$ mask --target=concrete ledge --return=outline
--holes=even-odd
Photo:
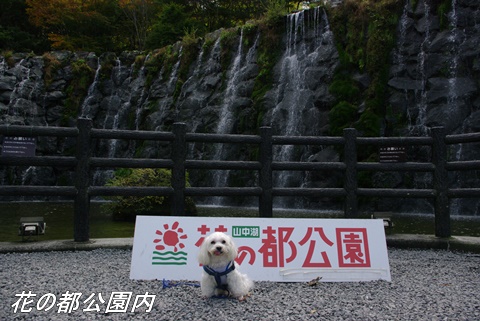
[[[100,248],[125,249],[132,249],[133,243],[133,238],[101,238],[99,239],[92,239],[87,242],[75,242],[72,240],[51,240],[43,241],[21,242],[0,242],[0,253],[19,252],[28,252],[51,251],[67,251],[88,250],[92,250]]]
[[[125,249],[132,249],[133,245],[133,238],[102,238],[100,239],[93,239],[88,242],[75,242],[72,240],[56,240],[23,242],[0,242],[0,253],[23,252],[60,251],[94,250],[100,248]],[[450,250],[480,253],[480,237],[454,236],[450,238],[438,238],[432,235],[402,234],[386,235],[387,247],[421,249],[435,249]]]
[[[480,253],[480,237],[454,236],[447,238],[439,238],[432,235],[402,234],[386,235],[387,247],[406,248],[429,249],[437,249],[461,251],[469,252]]]

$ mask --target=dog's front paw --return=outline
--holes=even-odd
[[[246,301],[249,296],[250,298],[251,294],[252,293],[246,293],[248,294],[237,297],[237,300],[241,302]]]

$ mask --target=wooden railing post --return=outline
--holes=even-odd
[[[261,194],[259,198],[259,217],[272,217],[273,213],[272,178],[272,161],[273,157],[272,152],[272,129],[269,127],[261,127],[260,130],[261,139],[259,155],[259,160],[261,164],[261,168],[259,174],[259,183],[262,190]]]
[[[344,155],[345,159],[344,161],[346,166],[345,175],[344,188],[346,192],[345,204],[344,205],[345,217],[350,218],[357,216],[357,210],[358,206],[357,193],[358,184],[357,179],[357,150],[356,141],[357,133],[356,129],[352,128],[345,128],[344,131],[345,144],[344,147]]]
[[[186,143],[186,123],[174,123],[172,131],[175,136],[172,147],[172,154],[173,166],[171,176],[171,184],[174,191],[172,198],[172,215],[181,216],[185,215],[185,190],[186,186],[185,183],[186,179],[185,166],[185,162],[187,150]]]
[[[91,119],[83,118],[79,118],[77,121],[78,135],[76,149],[77,147],[76,156],[77,164],[75,174],[75,187],[77,192],[74,203],[74,242],[84,242],[89,241],[89,218],[90,198],[88,192],[90,184],[90,167],[89,163],[91,154],[91,135],[92,123]]]
[[[433,145],[432,146],[432,161],[435,166],[435,169],[433,179],[434,188],[436,193],[435,198],[435,235],[438,237],[451,237],[450,215],[448,191],[448,174],[446,169],[447,155],[445,140],[445,129],[442,127],[434,127],[432,130]]]

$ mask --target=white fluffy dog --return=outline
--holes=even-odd
[[[199,263],[203,265],[204,270],[201,282],[201,289],[203,296],[207,297],[226,295],[231,296],[243,301],[253,287],[253,282],[245,274],[241,274],[235,261],[238,251],[231,237],[221,232],[215,232],[205,238],[200,248],[198,259]]]

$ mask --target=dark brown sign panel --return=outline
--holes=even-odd
[[[35,156],[36,144],[36,138],[32,137],[4,137],[3,141],[3,145],[1,151],[1,156],[17,156],[30,157]]]
[[[402,146],[392,146],[390,147],[380,147],[379,157],[379,161],[382,163],[393,163],[406,162],[406,147]]]

